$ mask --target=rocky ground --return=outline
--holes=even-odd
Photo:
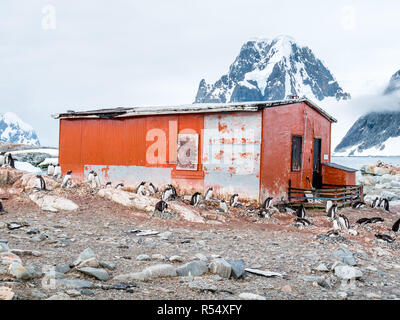
[[[351,235],[343,231],[336,237],[325,236],[333,226],[322,210],[307,210],[307,217],[313,224],[309,227],[295,227],[292,213],[275,213],[269,220],[236,208],[227,213],[217,213],[212,208],[208,212],[222,217],[195,223],[178,217],[167,219],[150,216],[149,211],[134,209],[99,196],[94,190],[73,188],[49,192],[67,198],[79,206],[77,210],[52,212],[44,210],[31,200],[29,188],[11,189],[3,187],[0,197],[9,197],[2,203],[8,212],[0,216],[0,298],[39,299],[284,299],[400,299],[400,261],[398,240],[390,244],[376,239],[376,232],[397,236],[388,230],[399,217],[400,207],[391,207],[391,213],[372,208],[358,209],[344,208],[339,211],[347,216],[358,235]],[[360,217],[383,217],[385,222],[361,226],[355,223]]]

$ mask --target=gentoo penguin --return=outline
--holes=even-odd
[[[50,164],[47,168],[47,176],[52,176],[54,175],[54,171],[55,169],[54,165]]]
[[[258,216],[261,218],[271,218],[272,215],[270,211],[264,208],[261,208],[258,212]]]
[[[385,241],[389,243],[393,243],[395,240],[395,239],[388,235],[382,234],[375,234],[375,237],[380,240]]]
[[[65,174],[61,187],[62,185],[62,188],[68,187],[67,186],[70,182],[71,178],[71,174],[72,172],[73,171],[69,170],[66,175]]]
[[[171,201],[176,199],[177,195],[176,189],[170,184],[168,184],[166,189],[164,191],[162,195],[162,200],[167,201]]]
[[[305,208],[304,207],[302,203],[299,208],[298,208],[296,212],[296,216],[300,218],[305,218],[306,214]]]
[[[157,193],[157,189],[150,181],[149,186],[149,190],[151,194],[153,194]]]
[[[107,182],[106,184],[106,188],[111,188],[112,186],[112,182]]]
[[[397,232],[399,232],[400,228],[400,219],[399,219],[393,224],[392,229],[392,231]]]
[[[195,192],[192,196],[190,201],[190,205],[195,206],[197,206],[200,200],[201,196],[202,195],[198,192]]]
[[[356,223],[361,225],[365,225],[366,224],[371,223],[371,219],[369,218],[362,218],[358,220],[357,219]]]
[[[389,207],[389,202],[387,198],[383,198],[382,200],[382,204],[385,211],[390,212]]]
[[[6,159],[7,164],[9,164],[11,168],[15,168],[15,165],[14,160],[11,154],[12,153],[8,153],[8,155]]]
[[[273,199],[272,197],[267,197],[269,198],[266,198],[264,202],[262,207],[265,209],[267,209],[271,207],[271,203]]]
[[[164,201],[162,200],[158,202],[157,202],[155,206],[155,211],[158,211],[162,213],[168,208],[168,204]]]
[[[94,178],[94,172],[95,171],[91,170],[88,175],[87,178],[86,182],[91,185],[93,184]]]
[[[124,184],[122,183],[118,183],[120,184],[117,184],[115,188],[118,189],[120,189],[124,187]]]
[[[2,202],[0,200],[0,215],[7,213],[4,209]]]
[[[143,180],[139,185],[136,190],[136,193],[141,195],[145,195],[145,183]]]
[[[377,196],[373,201],[371,205],[372,208],[377,208],[379,203],[379,200]]]
[[[39,179],[40,190],[46,190],[46,186],[44,178],[40,175],[35,176]]]
[[[213,188],[211,187],[209,188],[208,188],[205,194],[205,200],[211,200],[213,192]]]
[[[61,172],[61,168],[59,164],[57,164],[54,170],[54,172],[53,176],[56,178],[57,178],[61,177],[62,173]]]
[[[98,175],[95,171],[94,175],[94,179],[96,187],[97,188],[101,188],[100,180]]]
[[[329,209],[332,207],[333,203],[331,200],[328,200],[326,203],[326,213],[329,213]]]
[[[366,206],[365,202],[359,201],[355,201],[357,202],[353,203],[352,207],[353,209],[357,209],[364,208]]]
[[[338,218],[338,221],[342,227],[346,230],[350,229],[350,224],[348,218],[342,214],[339,214],[337,220]]]
[[[306,226],[310,226],[311,224],[312,223],[308,220],[307,219],[298,217],[299,218],[296,218],[295,222],[297,223],[295,224]]]
[[[230,201],[230,205],[231,207],[235,207],[238,201],[238,194],[235,194],[231,196]]]
[[[370,219],[371,223],[373,223],[384,222],[384,219],[380,217],[373,217],[371,218]]]
[[[217,211],[227,213],[228,211],[228,207],[225,201],[226,200],[221,200],[219,206],[219,208],[217,208]]]
[[[332,204],[328,211],[328,212],[327,216],[332,219],[334,219],[336,217],[337,213],[337,204]]]

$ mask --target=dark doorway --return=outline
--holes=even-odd
[[[314,138],[313,157],[313,177],[312,181],[313,187],[318,189],[322,187],[321,163],[321,139],[319,138]]]

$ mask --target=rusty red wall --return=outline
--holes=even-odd
[[[271,108],[265,108],[263,111],[262,133],[261,184],[260,189],[261,201],[269,196],[287,198],[289,178],[292,182],[292,186],[299,188],[310,188],[310,184],[307,180],[307,176],[312,183],[313,149],[313,138],[321,138],[321,162],[330,162],[331,126],[330,121],[303,102],[298,104],[287,105]],[[292,135],[299,135],[303,136],[304,153],[300,172],[291,172],[291,163]],[[324,155],[328,156],[324,161]]]
[[[356,185],[356,172],[352,172],[339,169],[328,166],[322,165],[323,184],[352,185]]]
[[[173,178],[186,177],[196,177],[201,176],[201,169],[202,131],[204,123],[203,115],[192,115],[168,115],[146,116],[117,119],[60,119],[59,161],[64,175],[67,170],[72,170],[74,177],[83,178],[84,170],[84,165],[106,165],[159,167],[174,168],[176,160],[173,153],[169,155],[170,133],[175,126],[178,131],[189,128],[195,131],[199,136],[199,144],[198,171],[180,171],[173,174]],[[150,163],[146,158],[146,151],[157,140],[156,138],[146,141],[146,134],[153,129],[158,129],[164,131],[166,142],[166,159],[157,163]],[[176,151],[176,138],[174,142]]]

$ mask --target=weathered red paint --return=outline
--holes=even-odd
[[[298,188],[310,188],[307,176],[312,182],[313,150],[313,138],[321,138],[322,142],[321,149],[321,162],[330,162],[331,122],[306,104],[302,102],[296,104],[280,106],[279,108],[267,108],[263,109],[262,120],[263,118],[261,157],[261,173],[260,194],[261,200],[269,196],[281,197],[283,195],[287,195],[289,178],[292,182],[292,186]],[[291,151],[292,135],[299,135],[303,136],[304,153],[302,163],[301,170],[297,172],[291,172]],[[323,160],[323,154],[328,154],[328,160]],[[305,126],[306,120],[307,113],[307,127]]]
[[[202,191],[204,187],[203,155],[205,114],[198,114],[181,114],[145,115],[132,117],[108,119],[88,118],[60,119],[60,128],[59,160],[63,171],[72,170],[74,177],[83,177],[84,165],[104,165],[106,177],[108,166],[139,166],[171,168],[171,182],[179,188],[188,192],[195,191]],[[308,179],[312,182],[313,138],[320,138],[322,142],[321,149],[321,162],[330,162],[331,140],[331,121],[303,102],[266,108],[253,112],[262,115],[261,153],[254,154],[254,158],[260,162],[260,167],[256,176],[259,180],[260,202],[268,196],[279,197],[287,195],[289,178],[292,182],[292,187],[311,188]],[[187,170],[183,171],[175,169],[176,163],[177,134],[187,131],[199,134],[198,167],[196,171]],[[154,128],[165,132],[166,152],[165,158],[160,157],[157,163],[149,163],[146,157],[146,150],[156,142],[146,140],[147,133]],[[300,172],[291,172],[291,151],[292,135],[303,135],[303,158]],[[342,184],[355,184],[355,175],[333,172],[322,165],[323,183]],[[233,124],[224,122],[222,114],[218,114],[218,132],[230,132]],[[255,140],[240,138],[221,138],[221,144],[233,144],[241,142],[256,144]],[[234,111],[232,120],[235,125],[245,113]],[[252,154],[242,153],[233,159],[233,163],[238,158],[251,158]],[[228,168],[230,175],[237,174],[238,168],[233,166]],[[222,172],[222,168],[216,165],[215,172]],[[222,150],[215,158],[222,158],[224,154]],[[245,124],[238,129],[245,130]],[[214,189],[218,192],[218,186]]]
[[[347,171],[335,168],[328,166],[322,165],[322,169],[323,183],[325,184],[350,185],[356,185],[356,172],[354,171]]]

